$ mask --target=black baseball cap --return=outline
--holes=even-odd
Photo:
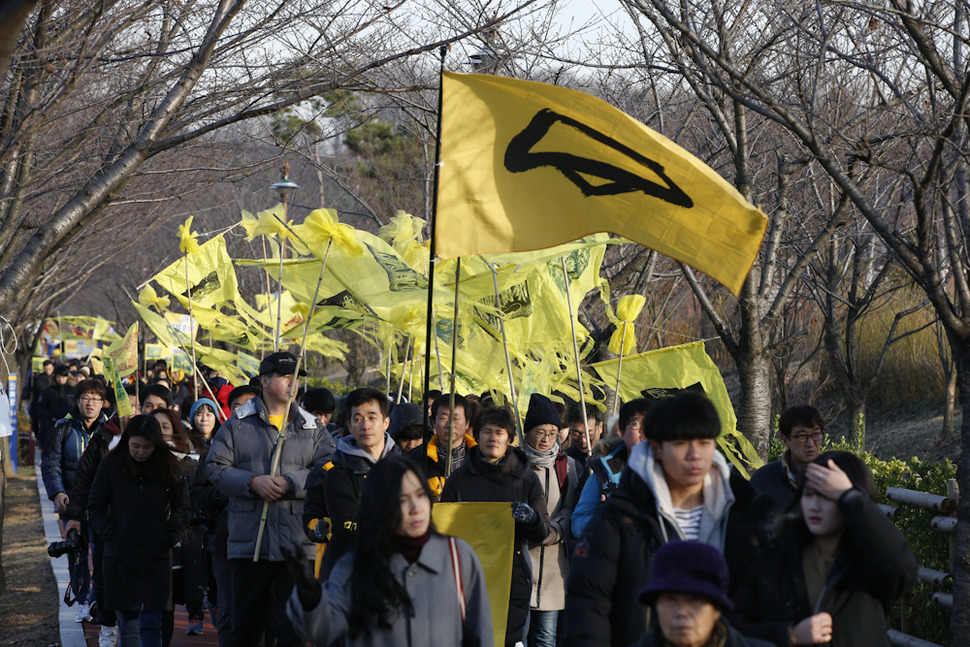
[[[271,374],[284,375],[293,375],[296,371],[297,360],[296,356],[289,352],[284,351],[273,353],[265,357],[261,362],[259,366],[259,375],[262,376]],[[301,368],[298,375],[301,377],[308,374]]]

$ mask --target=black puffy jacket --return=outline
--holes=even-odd
[[[888,647],[886,616],[895,600],[915,584],[918,564],[904,537],[870,499],[860,491],[853,489],[842,495],[837,504],[847,524],[840,554],[833,565],[824,591],[814,610],[810,605],[803,572],[803,548],[813,539],[803,522],[796,520],[788,524],[779,535],[758,557],[734,596],[734,625],[745,635],[762,638],[782,647],[788,647],[789,627],[816,613],[829,612],[833,618],[832,647]]]
[[[441,496],[441,502],[521,502],[529,504],[537,514],[537,519],[531,526],[516,521],[508,616],[505,641],[508,646],[524,640],[523,634],[530,607],[532,588],[532,573],[527,542],[541,543],[550,531],[546,503],[542,486],[535,472],[531,468],[524,452],[517,448],[509,448],[504,458],[497,463],[488,463],[482,455],[479,446],[470,448],[468,460],[446,480]]]
[[[671,520],[659,515],[655,496],[650,486],[628,466],[624,470],[617,490],[597,511],[584,530],[583,536],[574,549],[567,584],[565,619],[565,645],[630,645],[642,636],[648,625],[648,609],[638,602],[637,594],[650,580],[652,559],[657,548],[668,540],[680,538],[680,533]],[[756,493],[744,477],[732,468],[729,483],[735,500],[729,511],[725,533],[725,555],[732,582],[739,581],[767,537],[766,520],[770,503]]]

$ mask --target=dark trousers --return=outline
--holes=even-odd
[[[104,546],[102,542],[95,540],[92,534],[92,562],[93,566],[92,583],[93,595],[97,605],[98,613],[98,621],[101,625],[108,626],[115,626],[118,624],[115,610],[107,608],[104,597],[104,593],[103,570],[102,570]]]
[[[232,607],[232,571],[230,561],[223,555],[212,554],[212,570],[216,583],[216,589],[218,593],[218,613],[215,621],[218,635],[219,647],[231,647],[231,619],[233,614]]]
[[[303,643],[297,636],[286,615],[286,603],[293,590],[294,582],[285,562],[274,562],[266,561],[254,562],[250,559],[232,559],[232,595],[231,640],[233,647],[270,647],[274,644],[279,647],[303,647]]]

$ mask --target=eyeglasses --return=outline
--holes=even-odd
[[[800,444],[805,444],[810,439],[816,443],[820,443],[824,437],[823,431],[819,428],[815,428],[810,433],[800,432],[792,435],[791,438]]]
[[[627,424],[628,427],[634,430],[641,430],[644,425],[643,419],[641,418],[630,420]]]
[[[533,435],[536,440],[556,440],[559,436],[558,432],[533,432]]]
[[[102,397],[96,396],[91,396],[85,395],[78,398],[79,402],[90,402],[95,403],[104,401]]]

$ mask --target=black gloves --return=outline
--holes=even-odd
[[[331,526],[328,518],[320,518],[313,529],[307,529],[306,533],[309,539],[316,543],[326,543],[331,532]]]
[[[525,503],[516,501],[512,503],[512,515],[515,520],[528,526],[535,524],[538,519],[538,514],[533,508]]]

